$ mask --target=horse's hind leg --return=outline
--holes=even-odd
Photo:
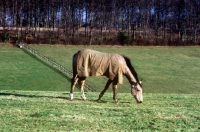
[[[116,103],[118,102],[117,95],[116,97],[117,91],[117,85],[115,84],[113,84],[113,99],[115,102]]]
[[[75,86],[79,78],[77,77],[73,77],[71,80],[71,84],[70,97],[71,102],[73,99],[73,94]]]
[[[76,69],[77,69],[77,57],[78,53],[74,54],[72,62],[73,72],[73,78],[71,80],[71,85],[70,96],[70,100],[73,100],[73,95],[74,89],[76,84],[79,79],[79,77],[78,77]]]
[[[113,81],[109,79],[106,84],[105,88],[103,90],[99,95],[99,98],[96,100],[99,101],[101,100],[101,98],[109,87],[112,82]]]
[[[83,77],[81,78],[80,78],[78,82],[79,82],[81,92],[81,96],[83,100],[87,100],[86,99],[84,92],[84,87],[85,79],[87,78]]]

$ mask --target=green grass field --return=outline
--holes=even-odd
[[[84,101],[80,100],[80,93],[75,93],[75,101],[69,101],[69,97],[64,92],[52,92],[48,91],[44,92],[40,91],[6,91],[0,90],[0,103],[1,101],[0,110],[0,125],[1,123],[0,132],[19,132],[23,131],[32,132],[55,132],[61,131],[65,132],[70,131],[93,131],[112,132],[125,131],[129,132],[134,131],[142,131],[146,132],[150,131],[155,132],[155,131],[170,132],[196,132],[200,131],[200,111],[199,113],[200,105],[200,96],[197,94],[144,94],[145,102],[141,104],[137,104],[131,95],[126,93],[119,93],[119,103],[115,103],[113,102],[111,93],[106,93],[102,99],[102,103],[95,102],[99,93],[87,93],[88,101]]]
[[[200,89],[200,72],[199,68],[200,64],[200,47],[142,47],[92,46],[63,46],[41,45],[31,45],[31,47],[39,51],[39,52],[61,64],[69,69],[72,69],[71,64],[72,55],[79,50],[85,48],[90,48],[109,53],[119,53],[128,56],[131,60],[139,76],[143,81],[144,93],[144,103],[138,105],[130,94],[130,85],[124,76],[124,84],[119,85],[118,94],[119,103],[115,104],[112,98],[111,87],[108,91],[102,98],[103,102],[101,103],[96,102],[99,93],[103,88],[107,80],[105,77],[88,77],[86,81],[98,91],[94,93],[89,92],[85,94],[88,100],[87,102],[81,101],[79,89],[76,88],[75,101],[69,101],[68,93],[70,89],[70,77],[61,74],[36,58],[20,49],[7,44],[0,44],[0,120],[0,131],[4,132],[29,131],[39,131],[43,132],[48,131],[110,131],[193,131],[200,131],[200,101]]]
[[[99,46],[65,46],[39,45],[31,45],[31,47],[37,50],[41,53],[50,58],[56,61],[71,70],[72,66],[71,60],[74,53],[81,49],[89,48],[109,53],[118,53],[123,54],[129,57],[139,76],[143,81],[144,93],[200,93],[200,75],[200,47],[125,47],[109,46],[105,47]],[[0,89],[5,90],[16,90],[57,91],[69,91],[70,87],[70,77],[64,76],[53,70],[33,57],[19,49],[20,48],[13,47],[7,44],[1,44],[0,51]],[[90,77],[85,80],[98,91],[101,91],[104,87],[105,83],[107,82],[107,78],[103,77]],[[130,92],[130,86],[126,78],[124,76],[124,83],[118,86],[118,91],[123,93]],[[111,87],[108,91],[112,91]]]
[[[67,88],[71,86],[70,85],[66,77],[64,77],[53,70],[46,65],[35,59],[20,49],[15,47],[5,45],[1,45],[0,50],[0,89],[13,90],[21,90],[50,91],[54,91],[67,90]]]

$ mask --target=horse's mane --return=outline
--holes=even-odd
[[[128,67],[135,78],[138,83],[139,83],[138,75],[137,74],[131,63],[130,59],[127,57],[123,55],[123,57],[125,60]]]

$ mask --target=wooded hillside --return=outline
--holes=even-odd
[[[0,0],[0,29],[1,41],[9,41],[14,42],[17,40],[29,43],[68,44],[119,44],[123,45],[125,44],[134,45],[200,45],[200,0],[118,0],[97,0],[99,1],[91,0]]]

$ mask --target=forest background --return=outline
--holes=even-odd
[[[83,44],[92,45],[90,44],[105,45],[165,45],[169,46],[171,45],[175,46],[184,45],[200,45],[200,0],[121,0],[97,0],[99,1],[91,0],[0,0],[0,41],[16,43],[16,42],[21,41],[26,43],[43,44],[75,44],[73,45]]]

